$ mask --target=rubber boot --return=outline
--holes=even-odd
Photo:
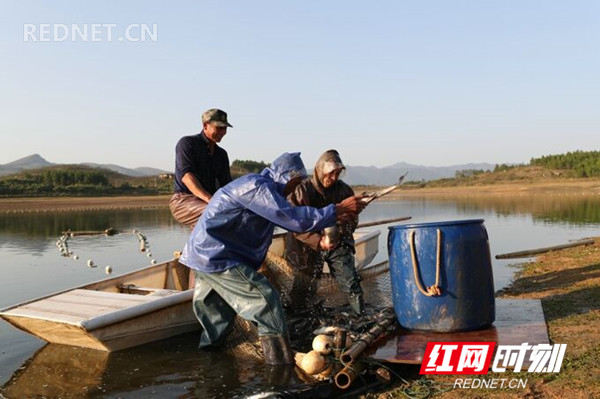
[[[351,308],[356,315],[360,315],[364,314],[364,307],[365,309],[363,295],[362,293],[351,293],[349,296],[349,303]]]
[[[289,342],[288,338],[281,335],[264,335],[260,337],[265,363],[271,365],[285,365],[294,363],[294,354]]]
[[[287,387],[290,383],[291,379],[294,375],[294,366],[289,364],[284,365],[265,365],[265,375],[268,385],[273,386]]]

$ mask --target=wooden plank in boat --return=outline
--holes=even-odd
[[[5,312],[6,315],[28,317],[48,320],[70,324],[77,325],[84,321],[100,315],[110,313],[115,311],[155,300],[160,297],[152,296],[134,295],[111,292],[96,291],[80,289],[76,289],[71,291],[24,305]]]
[[[453,341],[460,342],[495,342],[499,345],[520,345],[525,342],[531,345],[550,343],[540,300],[524,299],[496,299],[496,320],[491,328],[473,331],[449,333],[439,333],[419,331],[413,331],[401,328],[375,344],[365,355],[371,358],[392,363],[421,364],[427,343],[436,341],[443,342]]]

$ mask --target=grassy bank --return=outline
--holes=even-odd
[[[600,398],[600,238],[596,238],[593,245],[556,251],[541,255],[533,262],[524,264],[511,285],[496,294],[502,298],[521,298],[540,299],[543,309],[551,343],[568,344],[561,371],[557,374],[511,373],[494,375],[490,373],[485,378],[520,378],[527,379],[527,387],[523,389],[450,389],[457,376],[438,376],[424,380],[418,374],[418,367],[408,366],[400,370],[406,380],[410,389],[429,389],[432,393],[429,397],[449,399],[504,398]],[[402,386],[378,393],[364,396],[369,399],[400,398],[407,397]],[[416,392],[412,397],[420,397]]]

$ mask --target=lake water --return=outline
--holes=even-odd
[[[261,362],[250,360],[243,362],[219,353],[198,352],[196,348],[198,336],[194,333],[112,354],[57,345],[47,345],[0,320],[0,393],[12,398],[15,384],[26,386],[29,391],[18,391],[19,395],[54,397],[177,397],[181,398],[230,397],[258,391],[278,383],[294,382],[294,376],[272,376]],[[162,210],[108,211],[0,215],[0,308],[74,286],[105,278],[105,266],[111,266],[114,274],[121,274],[150,264],[151,259],[161,262],[172,258],[173,251],[181,250],[190,231],[173,221],[167,208]],[[508,285],[516,269],[508,266],[525,260],[493,260],[496,254],[566,243],[571,240],[600,235],[600,198],[596,196],[547,196],[504,198],[430,200],[375,201],[361,215],[361,223],[403,216],[412,216],[412,220],[402,223],[415,223],[484,218],[489,237],[496,290]],[[78,261],[60,256],[56,243],[63,230],[104,230],[111,227],[124,233],[113,236],[93,236],[75,237],[68,241],[69,249],[79,256]],[[136,228],[147,236],[153,258],[140,252],[137,237],[130,232]],[[374,262],[387,259],[387,225],[381,229],[379,253]],[[97,264],[98,268],[88,268],[86,263],[89,258]]]

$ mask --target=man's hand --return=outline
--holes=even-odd
[[[319,248],[324,251],[327,251],[332,250],[334,246],[332,242],[330,241],[329,236],[328,237],[325,233],[324,235],[322,235],[320,240],[319,243]]]
[[[335,205],[336,211],[336,218],[338,222],[346,221],[352,218],[358,214],[366,207],[367,203],[363,201],[363,195],[356,195],[345,199],[341,202]]]
[[[182,177],[182,181],[187,188],[197,197],[207,203],[212,199],[212,195],[207,191],[206,191],[202,185],[190,171]]]

